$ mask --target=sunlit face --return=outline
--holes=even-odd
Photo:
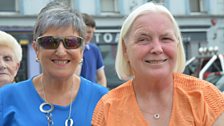
[[[89,26],[87,26],[86,34],[85,39],[86,44],[87,44],[92,40],[95,30],[96,29]]]
[[[149,77],[161,79],[159,78],[163,77],[170,76],[176,64],[177,54],[177,39],[175,35],[174,27],[170,19],[165,14],[159,13],[155,13],[151,12],[142,15],[138,17],[134,22],[131,29],[127,36],[124,40],[125,41],[126,49],[125,54],[129,61],[132,69],[136,77]]]
[[[12,49],[6,46],[4,46],[0,45],[0,86],[3,86],[4,84],[11,83],[13,82],[19,68],[19,64],[20,65],[16,59],[15,55]]]
[[[42,72],[48,77],[63,78],[67,78],[72,76],[82,57],[82,49],[81,47],[76,49],[66,49],[61,41],[60,44],[58,48],[56,49],[45,49],[41,47],[35,42],[33,44],[33,48],[35,49],[36,53],[42,68]],[[64,28],[57,29],[51,28],[53,29],[49,29],[41,36],[58,36],[62,37],[69,36],[79,36],[78,32],[74,31],[72,27],[62,27]]]

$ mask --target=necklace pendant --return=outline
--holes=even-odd
[[[65,124],[65,126],[73,126],[73,122],[72,118],[68,118],[70,119],[66,119]]]
[[[153,118],[157,120],[158,119],[160,119],[160,114],[156,113],[158,114],[154,114],[153,117]]]
[[[53,124],[53,120],[51,112],[53,111],[54,107],[54,105],[46,102],[42,103],[39,107],[40,111],[45,114],[48,122],[48,126],[53,126],[54,122]]]
[[[42,103],[39,107],[40,111],[46,114],[47,113],[51,113],[53,111],[54,107],[54,105],[46,102]]]

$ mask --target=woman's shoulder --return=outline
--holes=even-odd
[[[0,96],[1,102],[5,102],[5,104],[6,104],[13,101],[17,101],[21,102],[22,97],[23,98],[26,99],[29,95],[30,97],[32,90],[33,92],[32,85],[32,80],[30,79],[27,80],[15,83],[8,84],[0,88]]]
[[[177,100],[179,96],[179,100],[184,99],[185,99],[185,102],[190,101],[188,102],[193,102],[192,105],[208,105],[210,110],[217,114],[217,115],[224,111],[224,97],[221,91],[214,85],[209,82],[188,75],[180,74],[175,74],[174,76],[174,80],[175,94],[178,95],[178,97],[176,96]]]
[[[26,80],[14,83],[7,84],[4,86],[0,88],[0,92],[8,92],[13,91],[14,93],[14,90],[23,90],[24,88],[28,88],[29,86],[28,85],[32,84],[32,79],[28,79]]]
[[[175,73],[173,79],[174,77],[174,86],[181,88],[192,90],[196,89],[196,90],[200,89],[209,88],[216,88],[213,84],[207,81],[203,80],[200,79],[193,76],[183,74],[179,73]]]
[[[174,87],[177,89],[187,92],[191,93],[193,92],[197,92],[203,94],[203,96],[208,95],[216,94],[217,95],[221,95],[222,97],[222,94],[220,90],[213,84],[207,81],[203,80],[200,79],[195,77],[183,74],[174,74]],[[212,97],[211,95],[210,97]]]

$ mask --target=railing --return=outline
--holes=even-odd
[[[199,79],[203,79],[203,76],[206,71],[214,62],[217,58],[217,55],[214,55],[207,63],[200,71],[199,74]]]

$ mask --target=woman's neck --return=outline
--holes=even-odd
[[[166,80],[155,82],[157,81],[152,81],[155,83],[151,83],[150,81],[141,82],[143,81],[136,81],[134,78],[133,82],[133,86],[137,102],[140,110],[145,118],[146,121],[152,125],[168,125],[169,123],[170,116],[172,111],[173,95],[173,81],[170,81]]]
[[[71,100],[75,98],[78,92],[80,85],[80,78],[74,75],[72,78],[65,81],[59,80],[55,80],[49,79],[41,75],[37,77],[35,83],[34,82],[35,87],[39,94],[43,99],[48,101],[50,103],[65,106],[69,104],[70,104]]]

